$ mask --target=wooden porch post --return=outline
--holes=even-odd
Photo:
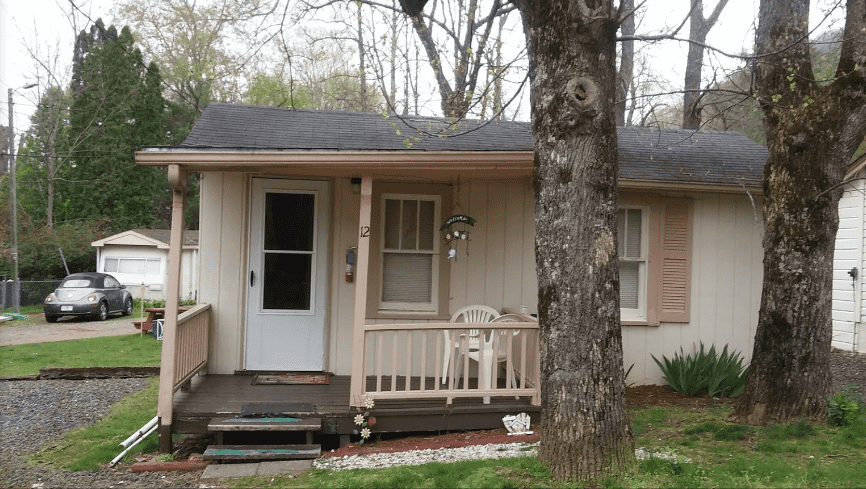
[[[171,228],[168,267],[168,282],[165,294],[165,311],[158,397],[159,437],[159,449],[161,453],[172,453],[172,430],[174,377],[176,357],[175,349],[177,329],[177,323],[180,289],[181,260],[184,220],[184,215],[187,181],[187,173],[177,165],[168,165],[168,176],[173,195]]]
[[[363,391],[364,373],[364,330],[366,315],[368,272],[370,246],[372,195],[372,179],[371,175],[364,175],[362,179],[360,202],[360,207],[357,262],[355,296],[351,383],[350,388],[350,406],[360,407],[362,403],[361,396]]]

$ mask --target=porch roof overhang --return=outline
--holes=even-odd
[[[214,149],[162,148],[147,148],[135,154],[137,164],[145,166],[158,166],[177,165],[189,171],[232,171],[310,177],[359,177],[363,175],[371,175],[375,177],[448,179],[452,177],[491,178],[512,178],[531,175],[533,166],[533,152],[495,151],[463,152],[449,151],[436,152],[400,151],[320,151],[240,149],[234,150]]]
[[[377,180],[407,180],[420,179],[438,181],[448,181],[458,178],[506,179],[529,178],[533,175],[534,155],[533,151],[389,151],[281,150],[206,148],[148,147],[136,153],[136,163],[143,166],[177,166],[185,171],[196,172],[212,171],[221,172],[235,172],[313,178],[350,178],[368,175]],[[753,180],[718,182],[633,178],[621,174],[619,181],[620,188],[634,190],[710,192],[719,193],[741,193],[745,191],[761,195],[762,188]]]

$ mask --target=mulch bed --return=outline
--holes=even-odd
[[[458,432],[450,432],[439,434],[425,434],[409,436],[399,436],[393,435],[371,440],[363,444],[351,443],[333,451],[323,452],[323,456],[335,456],[339,457],[358,454],[387,453],[426,449],[450,448],[484,444],[520,442],[532,443],[538,441],[539,437],[537,427],[533,426],[534,435],[509,436],[506,429],[485,430]],[[627,388],[626,393],[628,406],[686,406],[699,407],[722,404],[732,404],[732,398],[712,398],[706,394],[690,397],[684,396],[667,385],[642,385]]]

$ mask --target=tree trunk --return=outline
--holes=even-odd
[[[848,2],[848,21],[836,81],[827,86],[819,86],[814,79],[807,42],[809,5],[807,1],[763,0],[761,4],[757,41],[756,79],[759,102],[762,106],[769,153],[764,173],[764,283],[751,366],[746,389],[729,417],[730,421],[759,425],[794,421],[806,417],[816,420],[825,420],[828,399],[832,388],[829,359],[832,330],[832,267],[843,173],[857,146],[866,133],[866,77],[858,63],[866,53],[866,0],[853,0]]]
[[[50,141],[48,150],[45,156],[45,168],[47,180],[47,185],[46,224],[49,229],[54,230],[54,219],[53,210],[55,190],[55,166],[56,156],[54,150],[54,134],[52,134]]]
[[[634,58],[635,52],[633,40],[626,40],[620,43],[621,56],[620,60],[620,69],[617,77],[616,92],[616,122],[617,126],[625,126],[627,122],[626,113],[627,101],[633,84],[634,74]],[[634,36],[636,28],[634,0],[622,0],[623,12],[631,12],[621,25],[621,32],[623,36]]]
[[[615,35],[619,25],[610,2],[566,1],[539,2],[522,0],[516,2],[522,11],[530,43],[532,126],[535,140],[536,250],[541,347],[542,427],[539,457],[557,478],[589,481],[620,471],[633,457],[633,439],[626,410],[619,300],[619,282],[616,231],[617,209],[617,145],[614,108],[615,77]]]
[[[706,20],[703,15],[703,0],[692,0],[692,9],[690,13],[690,40],[688,52],[684,86],[683,113],[682,129],[698,130],[702,122],[700,101],[703,95],[701,88],[702,65],[707,35],[717,20],[729,0],[720,0],[710,17]]]
[[[366,61],[366,57],[365,46],[363,36],[363,28],[361,4],[357,4],[357,37],[356,41],[358,48],[359,67],[360,87],[361,110],[366,112],[370,110],[367,94]],[[392,99],[389,103],[393,103]]]

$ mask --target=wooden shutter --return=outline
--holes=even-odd
[[[683,199],[663,199],[664,214],[661,220],[660,267],[660,280],[654,284],[661,286],[658,320],[662,322],[689,322],[692,230],[691,221],[691,201]]]

